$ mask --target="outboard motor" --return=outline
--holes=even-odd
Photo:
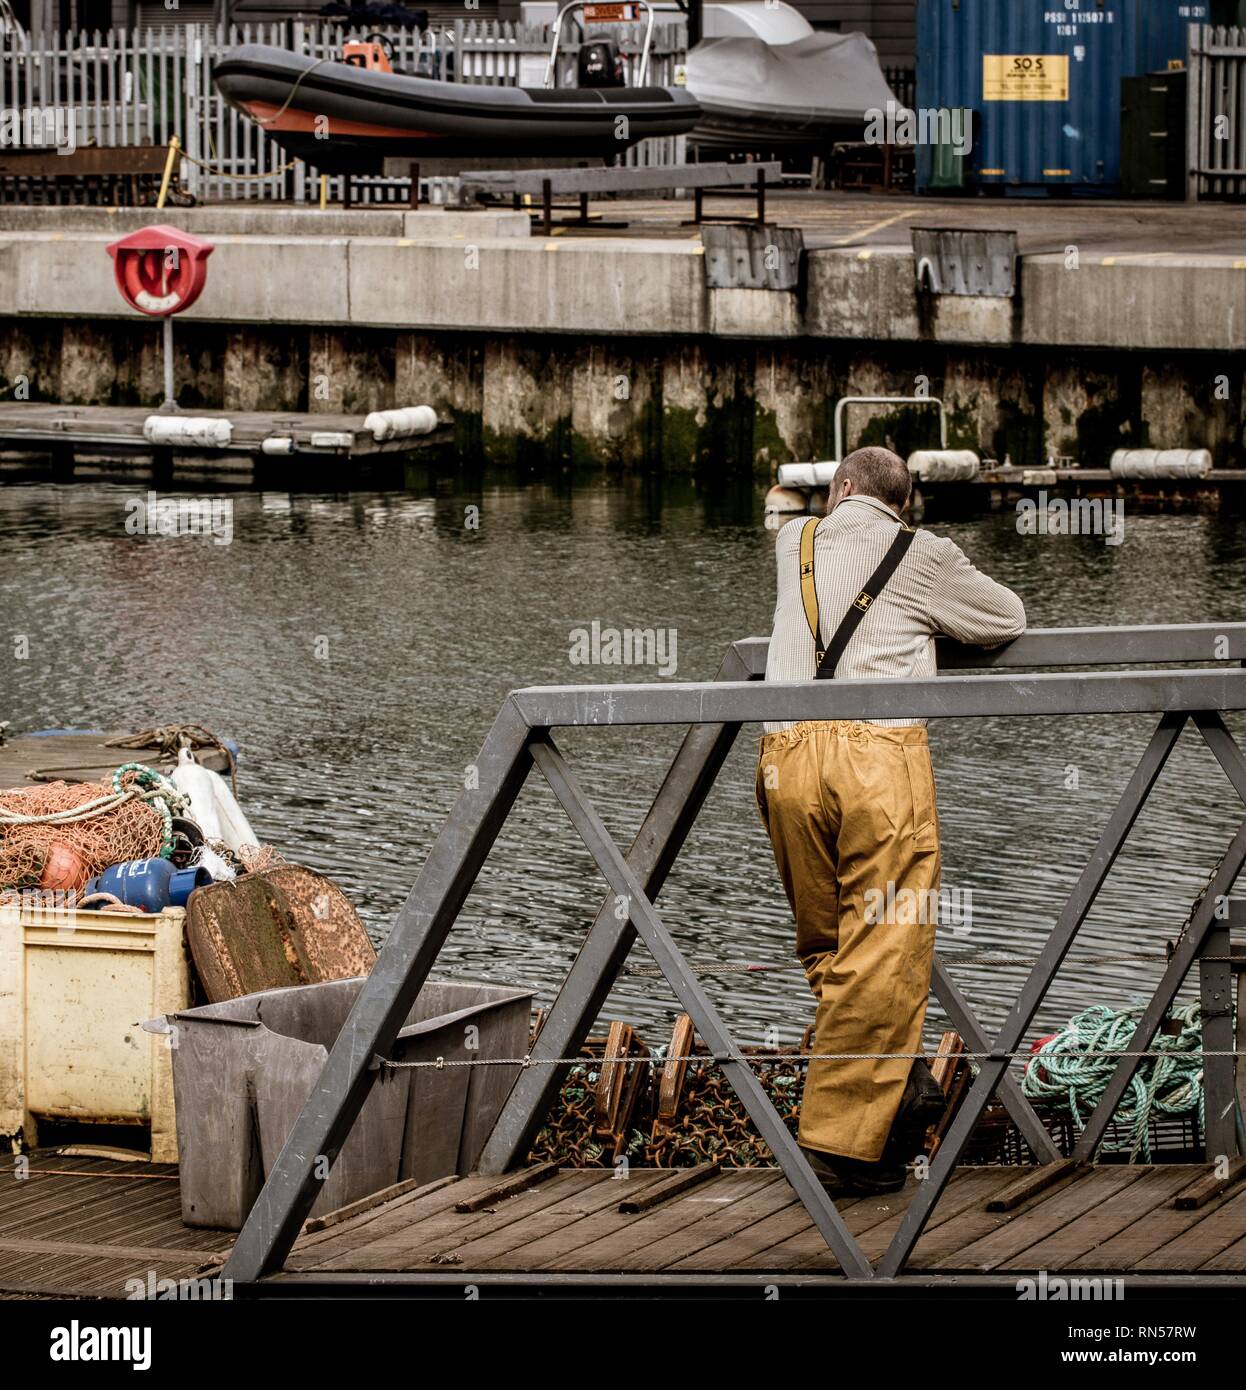
[[[617,88],[626,86],[624,64],[614,40],[604,39],[582,44],[577,57],[577,86],[581,88]]]

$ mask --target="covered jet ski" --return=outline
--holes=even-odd
[[[879,64],[876,49],[868,37],[860,33],[811,33],[793,42],[770,44],[757,37],[712,37],[704,39],[687,56],[687,85],[704,111],[692,138],[697,145],[737,149],[755,147],[777,150],[824,145],[835,140],[860,140],[868,111],[884,111],[894,98]]]
[[[258,122],[283,149],[327,173],[381,173],[385,157],[499,156],[571,156],[608,157],[645,138],[690,132],[702,113],[696,99],[683,89],[658,87],[533,89],[445,82],[394,72],[380,44],[351,44],[350,61],[313,58],[278,47],[245,44],[216,65],[214,79],[224,99]]]

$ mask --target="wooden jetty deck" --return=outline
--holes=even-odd
[[[191,1229],[182,1224],[176,1166],[113,1160],[47,1152],[32,1155],[24,1178],[11,1158],[0,1164],[0,1293],[72,1297],[125,1298],[127,1280],[153,1273],[155,1279],[190,1279],[205,1265],[215,1265],[232,1244],[232,1233]]]
[[[442,1180],[301,1235],[282,1272],[265,1283],[310,1284],[451,1281],[477,1283],[508,1275],[536,1285],[628,1276],[670,1284],[795,1277],[841,1287],[848,1283],[796,1194],[778,1169],[702,1170],[634,1170],[621,1182],[610,1170],[562,1170],[507,1196],[519,1175]],[[1072,1277],[1099,1273],[1122,1277],[1193,1276],[1192,1282],[1213,1283],[1246,1271],[1246,1189],[1229,1187],[1193,1209],[1179,1209],[1173,1202],[1211,1172],[1205,1165],[1104,1166],[1067,1168],[1064,1179],[1011,1203],[1006,1191],[1031,1180],[1032,1171],[1008,1167],[961,1167],[941,1198],[900,1283],[1007,1280],[1042,1271]],[[913,1180],[895,1196],[841,1201],[838,1208],[871,1260],[884,1253],[917,1186]]]
[[[611,1171],[541,1167],[504,1177],[447,1178],[395,1195],[382,1194],[308,1223],[281,1273],[266,1278],[260,1290],[317,1293],[356,1285],[409,1287],[492,1283],[549,1286],[608,1283],[706,1286],[778,1281],[842,1289],[850,1285],[779,1169],[633,1169],[624,1181]],[[1246,1276],[1246,1185],[1216,1184],[1207,1165],[1104,1166],[1063,1169],[1063,1179],[1035,1191],[1032,1168],[961,1167],[941,1198],[899,1285],[1004,1286],[1014,1291],[1019,1277],[1118,1277],[1135,1286],[1241,1287]],[[218,1273],[234,1235],[182,1226],[175,1167],[47,1152],[31,1155],[28,1177],[18,1181],[12,1159],[0,1167],[0,1293],[124,1298],[128,1279],[200,1279]],[[917,1185],[897,1195],[839,1203],[847,1224],[871,1259],[883,1254]]]
[[[24,402],[0,402],[0,450],[16,455],[51,455],[57,462],[72,467],[75,457],[193,457],[201,468],[206,463],[262,457],[277,465],[283,458],[348,460],[414,452],[445,443],[452,431],[445,425],[425,435],[380,441],[365,427],[363,414],[254,412],[183,407],[179,413],[184,418],[228,419],[233,426],[230,445],[217,449],[191,445],[154,446],[143,437],[144,421],[160,413],[156,408],[95,405],[87,406]],[[292,439],[292,454],[264,455],[264,441],[274,439]]]
[[[176,765],[175,759],[154,749],[139,750],[111,745],[108,740],[129,737],[124,732],[70,732],[51,736],[11,735],[0,740],[0,788],[17,787],[27,782],[76,781],[101,780],[123,763],[134,758],[163,772],[171,772]],[[230,763],[227,753],[215,748],[197,749],[197,762],[212,770],[228,776]]]

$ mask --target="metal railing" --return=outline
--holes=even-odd
[[[72,112],[78,145],[166,144],[177,134],[188,158],[182,163],[181,185],[199,200],[317,200],[320,181],[305,164],[291,160],[261,127],[225,102],[212,83],[216,61],[242,43],[272,44],[320,58],[336,55],[347,37],[361,37],[363,32],[324,20],[229,25],[188,24],[174,27],[31,36],[25,48],[0,49],[0,109],[37,108]],[[485,85],[541,85],[549,47],[548,27],[479,20],[419,31],[380,27],[374,30],[392,43],[395,68],[443,80]],[[680,23],[655,28],[647,81],[670,86],[686,53],[686,30]],[[625,154],[628,164],[685,163],[686,136],[644,140]],[[355,202],[405,200],[410,180],[372,178],[352,196]],[[642,25],[613,26],[631,81],[635,80],[643,38]],[[574,45],[559,60],[559,84],[574,81]],[[335,201],[343,196],[342,178],[331,178],[328,195]]]
[[[539,768],[610,888],[482,1150],[479,1171],[496,1175],[523,1161],[564,1075],[552,1060],[576,1056],[638,936],[715,1056],[845,1274],[858,1280],[900,1275],[984,1108],[997,1091],[1033,1152],[1045,1163],[1059,1157],[1054,1142],[1007,1068],[1185,726],[1193,724],[1241,798],[1246,802],[1246,758],[1224,724],[1222,713],[1246,708],[1246,623],[1210,625],[1039,630],[993,652],[940,642],[938,678],[777,683],[763,682],[768,641],[754,638],[732,645],[714,682],[529,688],[508,696],[476,761],[479,785],[460,794],[233,1249],[225,1275],[245,1283],[280,1269],[324,1179],[320,1157],[336,1158],[455,920],[529,773]],[[931,987],[969,1050],[983,1057],[976,1078],[877,1269],[872,1266],[803,1156],[658,913],[654,902],[744,722],[758,721],[1159,713],[1159,722],[998,1035],[990,1037],[936,955]],[[629,852],[617,846],[553,739],[554,729],[687,724],[689,731]],[[1246,857],[1246,822],[1223,854],[1185,923],[1131,1042],[1144,1051],[1205,944]],[[1076,1157],[1092,1157],[1138,1067],[1138,1056],[1124,1054],[1080,1137]],[[1034,671],[1029,668],[1133,665],[1165,663],[1159,670]]]
[[[1191,25],[1189,31],[1186,122],[1188,199],[1246,197],[1246,28]]]

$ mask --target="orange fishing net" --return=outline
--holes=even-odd
[[[131,799],[92,812],[90,803],[116,797],[111,782],[69,783],[59,781],[0,791],[0,811],[33,818],[81,810],[80,817],[18,825],[0,813],[0,890],[38,888],[79,891],[88,880],[114,864],[158,855],[165,833],[160,814],[145,802]]]

